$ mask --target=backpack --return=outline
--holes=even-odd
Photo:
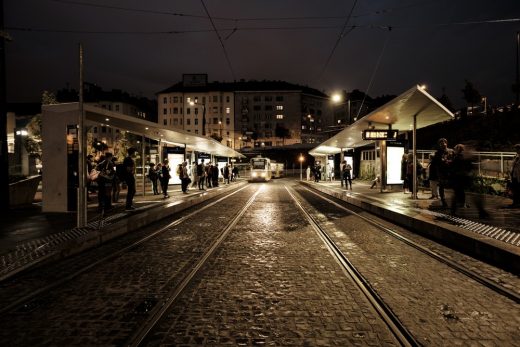
[[[204,173],[204,169],[202,164],[200,162],[197,166],[197,176],[202,176]]]

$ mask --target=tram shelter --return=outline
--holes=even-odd
[[[453,119],[454,115],[431,95],[427,93],[423,87],[416,85],[382,106],[350,125],[340,132],[314,148],[309,152],[312,156],[325,159],[330,155],[340,154],[340,162],[344,161],[344,152],[372,144],[379,148],[380,156],[379,174],[381,181],[381,191],[386,190],[389,175],[400,174],[401,157],[404,152],[404,145],[401,151],[389,150],[397,138],[399,132],[405,132],[412,131],[412,146],[414,162],[413,199],[417,197],[416,156],[416,139],[417,135],[416,130],[441,122]]]
[[[161,162],[165,159],[169,159],[172,179],[178,179],[175,174],[175,165],[185,160],[192,162],[196,161],[199,156],[215,162],[224,158],[241,158],[245,156],[209,137],[201,136],[185,131],[165,129],[156,123],[104,109],[100,107],[84,103],[83,108],[84,115],[85,137],[92,141],[92,133],[95,129],[98,142],[108,143],[109,151],[113,151],[116,144],[114,138],[129,133],[138,145],[133,147],[137,147],[140,159],[136,164],[138,183],[144,196],[146,177],[146,164]],[[86,203],[78,200],[79,177],[79,159],[78,121],[81,114],[79,103],[64,103],[66,104],[45,105],[42,109],[42,150],[43,154],[42,197],[42,209],[46,212],[62,212],[85,209]],[[84,161],[89,153],[84,152]],[[176,184],[170,180],[170,184]]]

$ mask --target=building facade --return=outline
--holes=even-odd
[[[158,93],[158,119],[160,125],[174,129],[220,138],[222,143],[235,149],[251,147],[273,147],[301,143],[318,143],[324,140],[322,131],[333,122],[332,106],[327,95],[311,88],[296,85],[281,81],[244,81],[229,83],[207,82],[207,75],[184,75],[182,81]]]

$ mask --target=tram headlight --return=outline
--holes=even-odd
[[[252,177],[257,177],[257,173],[255,172],[253,172],[252,175]]]
[[[262,172],[261,175],[263,177],[267,176],[266,175],[265,172]]]

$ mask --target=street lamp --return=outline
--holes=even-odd
[[[300,155],[298,159],[300,163],[300,181],[304,180],[303,179],[302,162],[303,164],[304,158],[303,156],[300,152]]]
[[[341,94],[337,93],[336,93],[332,95],[332,102],[337,105],[339,106],[345,104],[345,102],[343,102],[343,98]],[[347,126],[352,123],[351,120],[351,107],[350,96],[346,102],[347,104],[347,119],[346,124]],[[342,121],[338,120],[338,124],[341,124],[341,122]],[[353,120],[357,120],[356,118]]]
[[[206,116],[205,118],[206,111],[206,107],[204,103],[199,104],[201,105],[203,109],[202,124],[202,135],[205,136],[206,136]],[[188,100],[188,101],[191,106],[198,105],[198,99],[199,98],[195,97],[195,101],[191,101],[189,97]]]

